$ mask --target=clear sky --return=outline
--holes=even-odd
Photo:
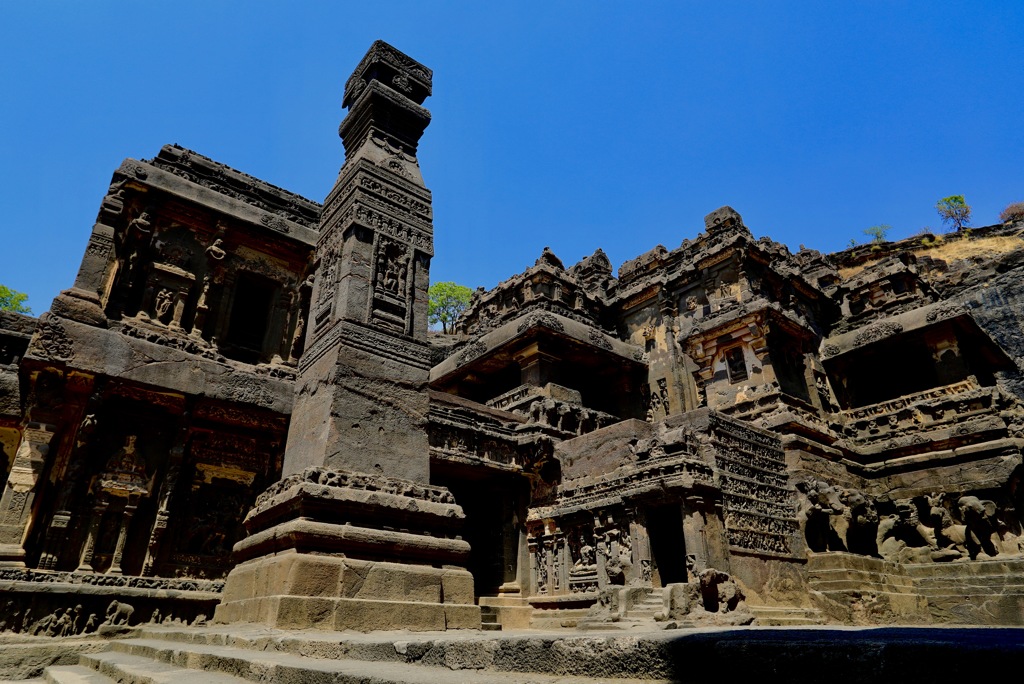
[[[434,115],[420,148],[421,167],[435,201],[435,249],[431,278],[489,287],[529,266],[547,244],[569,265],[601,246],[616,266],[660,243],[671,248],[702,230],[702,216],[726,203],[738,210],[755,234],[824,251],[840,250],[872,224],[892,224],[892,239],[942,226],[933,206],[944,195],[965,194],[977,226],[994,223],[1004,206],[1024,198],[1024,2],[773,2],[344,2],[125,2],[5,2],[0,9],[0,161],[0,283],[28,294],[37,315],[61,289],[71,286],[109,178],[124,157],[148,158],[172,141],[319,202],[325,197],[344,158],[337,130],[344,82],[374,39],[383,38],[434,70],[434,95],[425,103]]]

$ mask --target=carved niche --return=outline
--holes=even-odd
[[[410,246],[388,238],[378,237],[373,276],[373,296],[371,302],[370,321],[383,327],[403,334],[407,332],[409,315],[409,290],[411,263]]]

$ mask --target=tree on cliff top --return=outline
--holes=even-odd
[[[963,195],[954,195],[942,199],[937,203],[936,208],[944,224],[951,225],[958,231],[969,225],[971,216],[971,207],[967,204]]]
[[[0,285],[0,311],[7,311],[24,314],[32,314],[31,309],[26,304],[29,295],[11,289],[1,284]]]
[[[443,334],[453,334],[455,323],[459,316],[469,305],[472,294],[471,288],[448,281],[431,284],[428,290],[428,322],[432,325],[441,324]]]
[[[885,243],[887,235],[891,229],[891,225],[885,224],[881,224],[879,225],[871,226],[863,231],[864,233],[872,238],[872,243]]]

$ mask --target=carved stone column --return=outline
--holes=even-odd
[[[123,557],[124,549],[131,521],[137,509],[137,503],[133,500],[128,500],[123,509],[118,537],[112,559],[111,565],[106,574],[118,575],[122,574],[121,564]]]
[[[96,502],[90,520],[86,538],[83,546],[77,571],[83,572],[94,572],[93,562],[95,547],[98,538],[100,525],[109,503],[104,496],[100,496]]]
[[[693,582],[701,572],[709,567],[709,551],[705,528],[704,510],[707,504],[701,496],[689,496],[685,501],[683,512],[683,526],[684,542],[687,559],[688,579]]]
[[[30,423],[25,427],[0,503],[0,566],[24,567],[25,555],[24,543],[30,530],[32,505],[38,490],[39,479],[46,464],[51,441],[54,436],[55,426],[47,424]]]
[[[627,513],[629,520],[629,532],[631,540],[632,556],[635,571],[646,586],[650,586],[652,581],[652,556],[650,546],[650,539],[647,529],[645,512],[641,509],[629,509]]]
[[[474,603],[473,578],[465,568],[469,547],[458,535],[464,514],[447,490],[429,485],[428,394],[427,292],[433,245],[431,197],[422,180],[416,156],[417,144],[431,117],[421,104],[431,91],[431,70],[378,40],[347,82],[343,104],[351,110],[339,129],[346,151],[346,162],[323,206],[305,352],[302,356],[283,466],[284,479],[262,495],[244,523],[250,536],[236,544],[233,554],[240,562],[229,575],[215,619],[220,622],[257,622],[285,628],[366,629],[406,628],[424,630],[480,626],[480,610]]]
[[[158,508],[150,533],[146,556],[143,564],[142,575],[147,576],[153,576],[160,547],[160,542],[166,530],[170,516],[170,507],[179,480],[189,433],[190,413],[185,411],[179,421],[178,436],[174,445],[169,451],[169,459],[168,468],[158,494]]]
[[[539,576],[539,566],[538,559],[541,548],[538,536],[527,536],[527,548],[529,560],[529,588],[528,592],[531,596],[540,594],[540,588],[538,580]]]

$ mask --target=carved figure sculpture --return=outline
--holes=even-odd
[[[847,550],[842,540],[833,528],[832,523],[833,516],[843,515],[846,511],[838,492],[832,485],[820,480],[808,480],[797,484],[797,488],[804,496],[803,504],[799,510],[797,518],[804,530],[804,535],[808,547],[812,552],[843,551]]]
[[[169,312],[174,300],[174,296],[171,290],[167,288],[162,288],[156,295],[154,311],[157,319],[163,319]]]
[[[217,238],[209,245],[205,251],[208,258],[214,261],[221,261],[225,258],[227,253],[223,246],[223,239]]]
[[[842,516],[837,516],[835,521],[837,525],[846,528],[838,534],[849,552],[863,555],[878,556],[878,550],[876,541],[879,517],[873,501],[861,492],[855,489],[844,489],[840,494],[840,500],[846,507]]]
[[[943,553],[939,555],[932,554],[937,561],[958,559],[967,555],[966,541],[966,526],[955,522],[949,510],[945,505],[946,495],[941,493],[933,493],[925,498],[929,508],[928,523],[933,528],[936,544]]]
[[[885,561],[903,563],[923,563],[932,562],[936,548],[934,538],[930,533],[930,529],[921,523],[916,508],[910,501],[897,502],[897,513],[888,516],[880,521],[876,541],[879,553]]]
[[[609,583],[613,585],[625,585],[632,580],[632,553],[628,534],[621,534],[617,529],[608,533],[602,552],[606,556],[605,567]]]
[[[996,504],[989,500],[982,500],[975,496],[963,496],[958,501],[958,505],[962,519],[965,524],[965,544],[969,555],[972,560],[976,559],[980,556],[992,558],[1000,554],[1001,546],[1000,524],[996,516],[997,510]]]
[[[131,618],[135,608],[132,605],[114,600],[108,607],[106,614],[106,618],[103,625],[127,625]]]

